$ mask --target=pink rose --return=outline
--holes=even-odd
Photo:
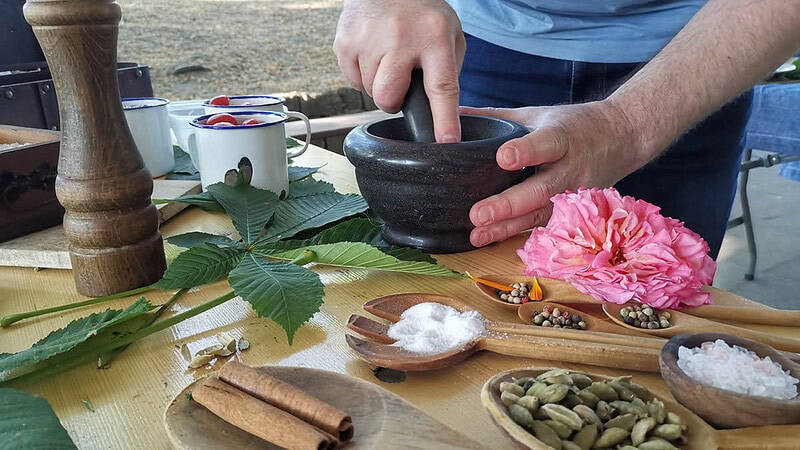
[[[582,292],[601,300],[620,304],[635,300],[659,309],[693,307],[712,303],[711,294],[700,289],[712,281],[717,265],[708,255],[709,246],[700,236],[687,228],[680,221],[662,216],[658,206],[627,196],[623,197],[614,189],[581,188],[576,192],[567,192],[555,195],[551,200],[554,205],[553,214],[547,226],[534,229],[525,244],[517,253],[525,265],[525,274],[566,280]]]

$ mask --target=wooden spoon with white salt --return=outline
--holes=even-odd
[[[658,357],[663,341],[645,337],[623,336],[579,330],[555,330],[518,324],[485,322],[486,331],[462,347],[442,351],[438,353],[414,353],[393,344],[394,340],[387,335],[388,326],[359,315],[352,315],[347,323],[350,329],[377,342],[372,342],[350,335],[346,337],[348,345],[362,358],[375,365],[399,370],[416,371],[433,370],[457,364],[478,351],[485,350],[505,355],[558,361],[641,371],[658,372]],[[402,313],[409,308],[418,304],[430,302],[443,304],[461,312],[473,309],[469,304],[451,297],[425,293],[393,294],[372,300],[363,305],[366,311],[391,322],[398,322]],[[595,334],[608,341],[604,342],[592,341]]]

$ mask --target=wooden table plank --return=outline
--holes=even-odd
[[[429,292],[461,297],[490,319],[515,322],[515,313],[488,302],[468,280],[321,267],[316,269],[325,285],[325,301],[321,311],[297,332],[293,346],[288,346],[283,329],[269,320],[257,318],[247,303],[236,299],[134,344],[105,371],[86,365],[54,378],[21,384],[15,387],[43,396],[51,403],[79,448],[125,448],[158,449],[171,447],[162,423],[163,411],[173,397],[194,380],[213,369],[188,370],[178,347],[185,342],[193,352],[215,342],[215,334],[225,331],[238,338],[245,336],[252,347],[239,355],[243,363],[255,366],[267,364],[310,367],[352,375],[379,385],[400,396],[447,425],[480,442],[486,448],[511,448],[511,442],[496,428],[480,404],[480,386],[493,375],[504,370],[534,366],[549,367],[556,363],[479,353],[456,367],[423,373],[410,373],[404,383],[388,384],[376,380],[369,365],[358,359],[345,343],[346,321],[351,314],[362,313],[361,305],[372,298],[399,292]],[[70,271],[0,267],[0,316],[84,299],[76,293]],[[476,273],[521,273],[522,264],[513,251],[523,245],[525,235],[468,253],[435,256],[440,263],[459,271],[467,269]],[[74,319],[109,307],[122,308],[133,299],[121,299],[108,304],[19,323],[0,332],[0,352],[15,352],[26,348],[49,332]],[[325,164],[319,175],[344,192],[357,192],[352,167],[344,158],[313,146],[295,163],[308,166]],[[189,208],[161,227],[165,237],[193,230],[220,233],[231,231],[229,217]],[[179,312],[229,291],[225,281],[202,287],[181,299],[171,310]],[[716,303],[726,305],[755,305],[735,295],[712,289]],[[635,379],[661,393],[668,391],[657,375],[635,373]],[[563,367],[621,376],[622,370],[590,368],[573,364],[557,364]],[[170,292],[152,292],[146,295],[153,304],[167,301]],[[796,329],[774,328],[778,334],[800,337]],[[81,400],[91,401],[96,411],[88,411]]]

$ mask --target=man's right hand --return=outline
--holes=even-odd
[[[338,24],[333,48],[342,72],[354,86],[370,95],[380,109],[392,113],[399,111],[410,84],[411,71],[415,68],[423,69],[425,90],[430,102],[437,142],[459,142],[461,137],[458,107],[459,96],[458,79],[465,52],[466,46],[459,19],[450,6],[443,0],[345,0]]]

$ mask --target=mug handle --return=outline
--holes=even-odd
[[[307,116],[299,112],[291,111],[284,111],[285,114],[290,117],[297,118],[303,121],[306,127],[306,136],[303,147],[298,151],[287,152],[287,158],[293,158],[302,155],[308,147],[311,139],[311,125],[309,120]]]
[[[189,134],[187,138],[187,148],[186,150],[189,155],[192,162],[195,168],[199,171],[199,160],[197,150],[196,133],[193,129]]]

